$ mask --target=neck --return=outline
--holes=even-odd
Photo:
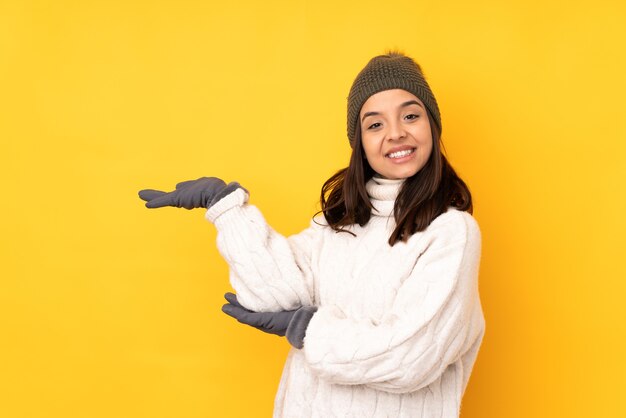
[[[393,213],[394,202],[405,179],[390,179],[384,178],[378,175],[374,175],[366,184],[366,188],[372,204],[376,210],[371,211],[373,216],[391,216]]]

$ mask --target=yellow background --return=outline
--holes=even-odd
[[[212,175],[238,181],[252,192],[251,200],[278,231],[288,235],[304,228],[315,210],[322,181],[347,163],[349,148],[345,133],[345,101],[352,79],[371,57],[396,46],[422,64],[442,110],[444,140],[450,161],[471,188],[484,241],[480,285],[487,323],[486,335],[463,405],[462,417],[624,417],[625,300],[626,171],[625,80],[626,9],[622,1],[295,1],[0,1],[0,258],[0,417],[268,417],[288,346],[284,340],[242,326],[220,312],[223,293],[230,290],[226,266],[215,248],[215,231],[200,212],[175,209],[146,210],[136,194],[142,188],[171,189],[177,181]]]

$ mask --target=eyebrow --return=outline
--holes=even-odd
[[[423,107],[418,101],[414,100],[410,100],[401,104],[399,107],[405,107],[410,105],[415,104],[421,107]],[[371,116],[378,115],[381,113],[373,111],[371,112],[366,112],[363,116],[361,120],[361,123],[366,117]]]

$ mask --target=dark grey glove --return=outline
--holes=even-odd
[[[229,303],[222,306],[222,311],[228,315],[236,319],[241,323],[249,325],[262,331],[268,333],[281,336],[285,336],[291,345],[299,349],[303,348],[303,342],[306,332],[309,323],[317,309],[316,307],[302,307],[296,310],[275,312],[257,312],[249,310],[244,307],[239,303],[235,294],[226,292],[225,297]]]
[[[158,208],[166,206],[171,206],[188,209],[199,208],[209,208],[222,198],[239,188],[243,188],[236,182],[232,182],[227,185],[223,180],[215,177],[203,177],[196,180],[185,181],[177,184],[175,190],[171,192],[166,192],[150,189],[144,189],[139,192],[139,197],[147,202],[145,207],[152,208]]]

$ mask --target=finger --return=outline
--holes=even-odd
[[[173,191],[169,193],[163,193],[162,195],[158,196],[147,202],[145,206],[149,208],[158,208],[168,206],[177,206],[175,200],[175,196]]]
[[[226,314],[232,317],[235,317],[235,315],[233,311],[233,305],[229,303],[230,304],[224,304],[222,307],[222,311]]]
[[[222,308],[222,311],[228,315],[236,319],[240,323],[247,325],[264,332],[267,333],[272,333],[272,332],[262,326],[260,326],[244,319],[238,317],[239,313],[236,313],[236,308],[233,308],[233,306],[229,304],[225,304]]]
[[[280,330],[275,330],[267,327],[258,319],[260,319],[258,314],[249,312],[238,308],[230,304],[226,304],[222,306],[222,311],[228,315],[236,319],[240,323],[247,325],[266,333],[281,336],[285,335],[284,331]]]
[[[241,322],[244,317],[250,313],[248,312],[247,312],[243,309],[239,307],[233,305],[229,303],[230,304],[224,304],[222,307],[222,311],[226,314],[236,319]]]
[[[260,325],[255,313],[252,313],[242,308],[237,307],[230,304],[226,304],[222,306],[222,311],[228,315],[234,318],[239,322],[243,324],[255,326],[259,326]]]
[[[157,190],[149,189],[143,189],[145,190],[140,190],[138,194],[141,199],[145,201],[149,201],[157,197],[161,196],[166,193],[165,192]]]
[[[231,304],[245,309],[238,301],[236,294],[229,292],[224,295],[224,296],[227,301]]]

